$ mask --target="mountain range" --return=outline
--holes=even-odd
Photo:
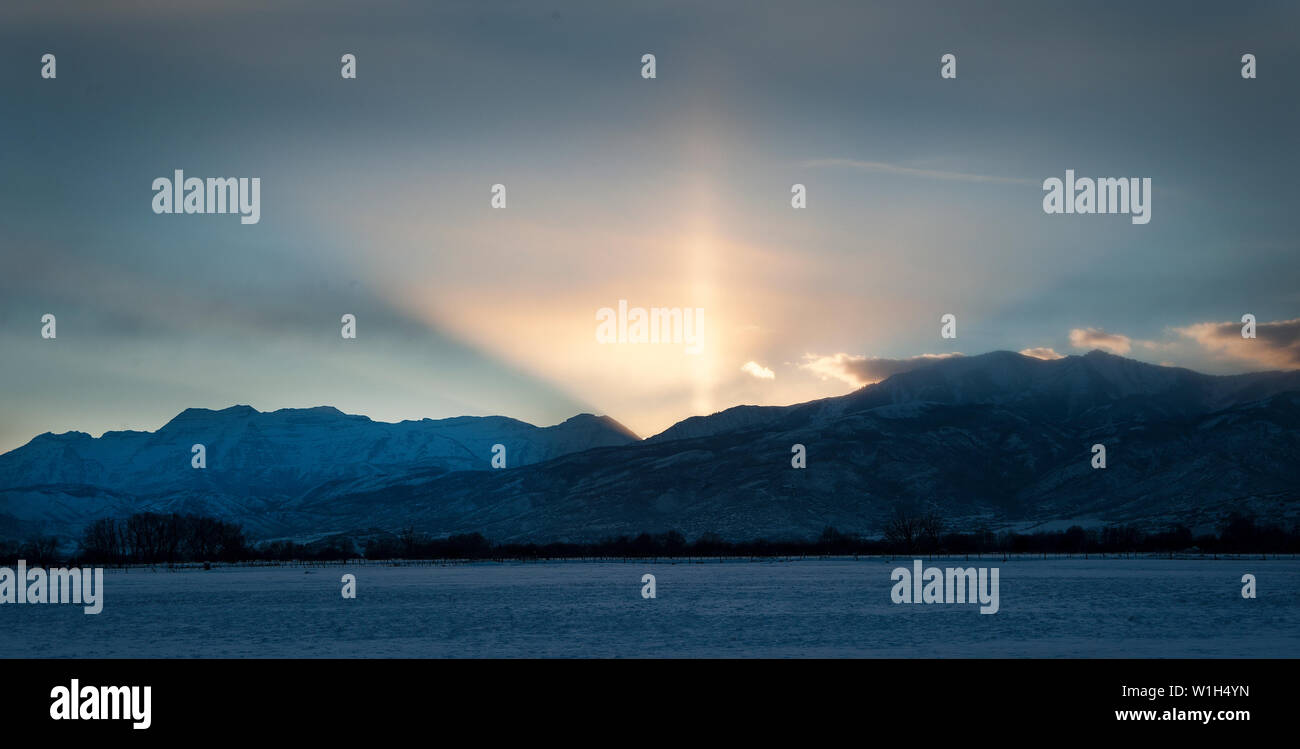
[[[146,511],[200,513],[238,521],[251,538],[312,538],[334,533],[411,528],[434,535],[477,531],[494,540],[575,541],[675,529],[692,538],[709,532],[730,539],[809,537],[827,526],[875,536],[898,505],[938,512],[953,531],[1119,523],[1208,529],[1234,510],[1289,525],[1300,517],[1300,371],[1216,376],[1095,352],[1046,361],[1009,352],[941,359],[845,395],[782,407],[743,406],[687,419],[643,441],[611,418],[583,414],[545,429],[500,416],[384,423],[326,407],[259,412],[247,406],[186,410],[155,432],[47,433],[0,457],[0,536],[75,535],[94,518]],[[206,445],[207,467],[191,468],[191,445]],[[807,468],[791,467],[793,444],[805,447]],[[1106,447],[1106,468],[1092,467],[1094,443]],[[506,468],[492,468],[493,446],[504,445]]]

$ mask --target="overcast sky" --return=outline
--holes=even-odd
[[[1044,356],[1104,350],[1216,373],[1300,367],[1299,152],[1295,144],[1300,83],[1300,5],[1293,3],[928,3],[650,2],[310,2],[6,2],[0,18],[0,451],[48,431],[156,428],[184,408],[331,406],[383,420],[499,413],[546,425],[583,411],[609,414],[645,436],[688,416],[744,403],[783,404],[847,392],[927,355],[1032,349]],[[260,177],[261,222],[243,226],[236,216],[153,214],[151,183],[178,168],[195,177]],[[1151,223],[1134,226],[1126,216],[1044,214],[1043,179],[1079,176],[1152,178]],[[704,347],[596,343],[596,312],[623,299],[632,306],[704,308]],[[1259,339],[1240,340],[1242,314],[1258,317]],[[957,314],[957,339],[940,338],[940,315]],[[357,340],[340,338],[342,314],[358,316]],[[791,209],[791,184],[807,185],[807,209]],[[42,54],[57,55],[57,79],[40,78]],[[342,54],[357,55],[357,79],[340,78]],[[939,77],[943,54],[957,55],[957,79]],[[1241,78],[1242,54],[1257,56],[1258,79]],[[45,313],[57,315],[57,339],[40,338]],[[491,185],[506,185],[507,208],[491,208]],[[656,54],[657,78],[642,79],[642,54]]]

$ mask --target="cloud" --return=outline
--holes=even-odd
[[[770,380],[775,379],[775,373],[771,369],[764,367],[753,361],[747,361],[740,369],[756,378],[761,379]]]
[[[1132,338],[1119,334],[1113,334],[1097,328],[1075,328],[1070,331],[1069,336],[1070,344],[1076,348],[1097,349],[1103,349],[1121,355],[1129,353],[1132,347]]]
[[[1256,323],[1256,339],[1246,339],[1241,336],[1243,324],[1235,322],[1211,323],[1199,323],[1173,329],[1179,334],[1196,342],[1204,348],[1220,357],[1226,357],[1253,362],[1270,368],[1287,369],[1300,369],[1300,318],[1288,320]]]
[[[804,162],[804,166],[809,168],[824,167],[844,167],[866,171],[906,176],[953,181],[984,183],[1019,184],[1038,184],[1033,180],[1022,178],[1015,178],[905,167],[882,162],[851,160],[853,159],[822,159]]]
[[[823,356],[812,354],[804,354],[805,363],[799,365],[824,379],[838,379],[857,387],[878,382],[890,376],[920,368],[948,358],[963,356],[959,353],[939,354],[927,354],[901,359],[850,355],[845,353],[838,353],[833,355]]]
[[[1046,360],[1052,360],[1064,358],[1065,355],[1059,353],[1050,347],[1035,347],[1023,349],[1019,353],[1022,355],[1034,358]]]

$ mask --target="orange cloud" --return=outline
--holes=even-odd
[[[1127,336],[1109,333],[1099,328],[1075,328],[1070,331],[1069,336],[1070,343],[1074,348],[1089,349],[1102,349],[1120,355],[1128,354],[1132,347],[1132,340]]]
[[[1177,333],[1192,340],[1218,356],[1253,362],[1267,367],[1281,369],[1300,369],[1300,318],[1288,320],[1256,323],[1256,338],[1248,339],[1241,336],[1243,324],[1235,322],[1199,323],[1175,329]]]

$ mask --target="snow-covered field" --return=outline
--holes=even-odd
[[[0,657],[700,657],[834,657],[1300,657],[1300,561],[1074,560],[937,561],[936,566],[999,566],[1001,611],[981,616],[973,605],[894,605],[890,598],[890,570],[911,560],[827,560],[707,563],[522,563],[405,567],[228,568],[208,571],[106,571],[103,614],[89,617],[74,605],[0,605]],[[1242,599],[1240,577],[1249,572],[1258,579],[1258,599]],[[340,576],[357,574],[358,598],[342,599]],[[657,577],[657,599],[643,600],[641,576],[648,571]]]

